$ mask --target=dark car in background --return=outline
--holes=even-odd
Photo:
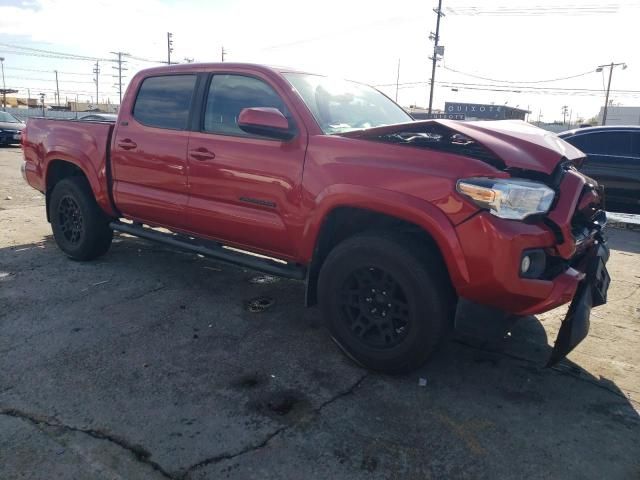
[[[21,139],[21,133],[24,128],[25,124],[23,123],[17,118],[9,113],[0,110],[0,146],[4,146],[12,144],[19,144]]]
[[[576,129],[558,134],[561,138],[587,154],[587,158],[580,168],[581,172],[592,178],[605,187],[605,199],[608,210],[630,213],[640,213],[640,126],[602,126]]]
[[[103,121],[116,123],[117,115],[115,114],[95,113],[93,114],[86,115],[78,119],[84,121]]]

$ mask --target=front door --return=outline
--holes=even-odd
[[[187,207],[190,231],[242,247],[285,258],[292,258],[295,254],[288,228],[295,222],[300,196],[299,188],[301,182],[307,135],[281,97],[265,79],[235,74],[213,74],[205,96],[205,106],[199,131],[192,132],[189,141],[187,160],[189,169],[190,196]],[[296,135],[292,140],[284,141],[248,134],[238,127],[237,120],[242,108],[269,107],[278,108],[288,119],[292,128],[298,126]]]
[[[196,74],[185,75],[181,74],[146,77],[140,86],[130,115],[121,115],[116,130],[111,154],[115,203],[124,216],[149,224],[177,228],[184,228],[186,207],[188,196],[188,176],[186,155],[188,144],[188,125],[189,113],[196,82]]]

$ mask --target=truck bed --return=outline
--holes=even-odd
[[[42,192],[46,194],[47,176],[53,171],[52,166],[56,160],[60,160],[72,163],[85,173],[99,205],[107,212],[113,212],[113,206],[110,199],[109,188],[109,181],[110,175],[108,161],[111,138],[115,124],[107,122],[88,122],[82,121],[39,118],[30,118],[23,134],[23,149],[27,167],[25,173],[28,182]]]

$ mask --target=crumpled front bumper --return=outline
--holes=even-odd
[[[469,272],[469,282],[457,286],[458,296],[520,316],[542,313],[572,301],[569,313],[563,322],[549,365],[553,364],[570,352],[588,334],[590,309],[605,302],[609,279],[605,265],[609,255],[602,233],[606,220],[601,201],[603,192],[592,181],[574,170],[567,170],[559,186],[557,203],[546,218],[539,221],[525,222],[500,219],[487,212],[480,212],[456,227]],[[534,250],[545,255],[546,267],[538,277],[533,278],[521,275],[520,266],[524,253]]]
[[[586,274],[579,284],[575,295],[559,331],[552,353],[547,364],[548,367],[552,366],[562,359],[569,353],[587,336],[590,325],[590,312],[592,308],[606,303],[610,279],[606,266],[609,256],[609,249],[601,235],[598,242],[589,252],[586,258]]]

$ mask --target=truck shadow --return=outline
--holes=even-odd
[[[0,249],[0,354],[8,356],[0,381],[0,407],[22,399],[40,411],[58,412],[72,424],[83,418],[134,439],[150,451],[181,451],[188,439],[167,433],[179,430],[187,407],[204,438],[220,438],[220,425],[232,425],[232,431],[259,440],[274,423],[296,427],[318,413],[328,398],[340,398],[342,408],[334,410],[322,426],[332,433],[328,451],[369,451],[380,446],[382,451],[365,466],[413,464],[442,478],[458,476],[496,478],[502,473],[531,467],[532,477],[565,473],[588,456],[628,460],[602,463],[601,472],[616,466],[610,478],[635,468],[640,418],[627,394],[611,378],[597,377],[568,359],[552,369],[542,368],[551,350],[545,329],[536,317],[521,318],[516,324],[502,321],[494,313],[470,308],[459,315],[459,331],[420,371],[397,378],[368,373],[366,384],[348,389],[364,372],[342,356],[322,327],[318,308],[303,309],[303,284],[291,281],[266,281],[257,274],[119,234],[106,257],[90,263],[71,262],[58,251],[50,236],[39,242]],[[168,470],[179,471],[211,454],[202,441],[189,458],[163,458]],[[150,405],[165,410],[166,432],[148,424],[139,410]],[[476,470],[432,470],[452,453],[468,459]],[[104,398],[117,398],[123,414],[111,415],[102,408]],[[387,423],[384,431],[366,433],[377,411]],[[256,297],[272,300],[267,308],[254,312],[246,307]],[[148,376],[172,397],[144,386]],[[218,454],[234,448],[234,439],[225,439]],[[83,407],[70,410],[70,395]],[[502,460],[510,445],[515,445],[508,460]],[[95,322],[90,312],[100,312],[100,322]],[[403,451],[391,456],[390,445]],[[503,461],[515,470],[500,470]],[[379,474],[388,479],[394,469]],[[364,423],[354,425],[361,414]]]

